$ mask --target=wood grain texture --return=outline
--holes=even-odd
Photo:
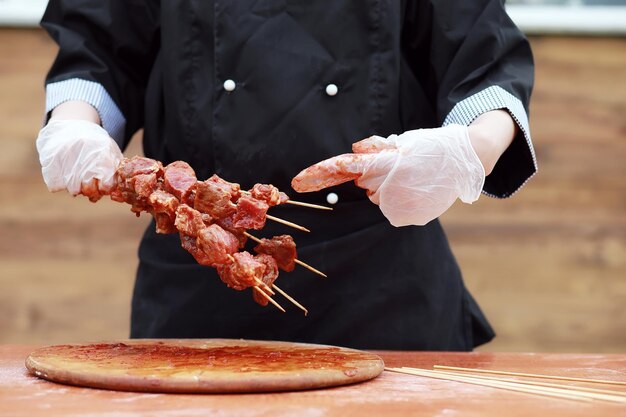
[[[32,374],[53,382],[81,386],[124,391],[184,393],[249,393],[304,390],[353,384],[376,378],[383,370],[384,364],[380,357],[372,353],[341,347],[274,341],[235,340],[231,339],[151,340],[142,339],[80,344],[47,346],[31,352],[26,360],[26,366]]]
[[[51,383],[29,375],[24,366],[24,359],[36,346],[0,345],[0,415],[19,417],[91,415],[89,416],[204,416],[208,415],[253,417],[260,416],[300,416],[304,417],[363,416],[384,416],[388,417],[423,416],[514,417],[521,416],[574,417],[618,416],[623,414],[624,406],[602,403],[583,403],[576,401],[549,398],[460,383],[386,372],[371,381],[337,388],[297,392],[233,395],[196,395],[128,393],[75,387]],[[626,381],[626,355],[485,353],[376,352],[391,367],[409,366],[430,369],[435,364],[549,374]]]
[[[147,217],[135,218],[125,206],[107,200],[95,205],[82,198],[73,198],[64,193],[49,194],[42,179],[34,142],[42,123],[44,108],[43,79],[56,54],[56,48],[43,31],[30,29],[0,29],[0,116],[0,138],[2,145],[0,156],[0,276],[0,341],[44,342],[48,343],[93,340],[128,337],[130,305],[136,260],[137,243],[148,221]],[[140,143],[135,139],[127,151],[128,155],[140,153]]]
[[[483,197],[472,206],[457,204],[442,218],[468,285],[494,325],[499,337],[486,350],[531,351],[626,352],[626,217],[626,39],[545,37],[532,39],[536,62],[536,85],[531,108],[531,124],[541,172],[511,199],[499,201]],[[55,47],[40,30],[0,29],[0,138],[3,150],[0,160],[0,342],[39,343],[62,343],[127,337],[129,307],[136,264],[136,247],[148,217],[137,219],[124,206],[106,200],[94,205],[83,199],[48,193],[41,179],[34,142],[43,114],[43,78],[54,56]],[[135,140],[126,154],[140,153],[139,143]]]

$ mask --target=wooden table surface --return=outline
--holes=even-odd
[[[167,417],[216,415],[225,416],[400,416],[499,416],[626,416],[626,406],[603,403],[585,403],[571,400],[555,399],[465,384],[386,372],[374,380],[365,383],[330,389],[285,393],[230,395],[183,395],[118,392],[58,385],[30,376],[24,366],[25,357],[38,346],[18,345],[0,345],[0,417],[34,416],[163,416]],[[570,354],[414,352],[378,352],[389,366],[405,366],[429,368],[436,364],[626,381],[626,355]],[[602,387],[626,391],[626,387]]]

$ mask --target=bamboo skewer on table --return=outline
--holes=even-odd
[[[481,373],[513,376],[535,378],[560,380],[576,382],[609,384],[612,385],[622,385],[626,386],[626,381],[621,381],[603,380],[584,378],[571,377],[552,375],[537,374],[516,372],[493,370],[469,368],[439,365],[435,365],[432,367],[436,370],[444,370]]]
[[[525,384],[521,382],[514,383],[497,380],[488,380],[467,376],[463,376],[451,375],[441,371],[433,371],[421,369],[404,367],[406,368],[384,368],[388,371],[444,380],[471,384],[530,394],[588,402],[595,401],[600,401],[618,403],[626,403],[624,398],[618,396],[575,391],[571,386],[565,385],[561,388],[555,388],[539,387]]]
[[[419,369],[393,368],[384,368],[388,371],[412,375],[458,382],[473,383],[473,384],[495,388],[499,388],[507,390],[533,394],[537,394],[552,397],[563,398],[584,401],[593,401],[587,398],[580,399],[574,395],[566,394],[543,393],[539,392],[534,388],[507,386],[494,382],[483,381],[475,380],[474,382],[469,378],[461,378],[447,377],[444,375],[438,375],[431,371]]]
[[[471,375],[471,378],[476,378],[484,380],[489,380],[506,382],[553,388],[565,389],[589,393],[603,394],[620,397],[626,401],[626,392],[612,390],[592,388],[573,385],[533,381],[522,380],[510,378],[480,375]],[[457,372],[441,371],[432,371],[438,373],[455,376],[468,377],[470,374]]]
[[[513,380],[506,378],[479,376],[468,374],[461,374],[447,371],[429,370],[414,368],[403,367],[401,368],[384,368],[388,371],[438,379],[460,382],[532,394],[583,401],[602,401],[616,403],[626,404],[626,393],[617,391],[599,390],[584,387],[580,387],[564,384],[549,384],[517,380]]]

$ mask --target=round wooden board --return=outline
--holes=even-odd
[[[140,339],[108,342],[93,344],[59,345],[41,348],[32,352],[26,360],[26,366],[34,375],[55,382],[74,385],[124,391],[192,393],[234,393],[300,390],[336,386],[366,381],[379,375],[384,369],[383,360],[377,355],[357,350],[331,346],[286,342],[221,339],[185,340],[165,340]]]

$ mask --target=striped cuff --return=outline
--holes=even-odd
[[[472,121],[482,114],[491,111],[501,109],[506,109],[519,127],[526,141],[531,156],[535,173],[537,170],[537,161],[530,133],[528,117],[526,112],[520,100],[499,86],[491,86],[467,98],[456,104],[446,117],[443,123],[443,127],[449,124],[459,124],[468,126]],[[529,176],[519,188],[529,180]]]
[[[98,112],[102,123],[102,126],[115,141],[119,144],[123,143],[125,125],[126,121],[125,118],[111,97],[102,85],[98,83],[76,78],[66,80],[52,83],[46,85],[46,115],[56,107],[64,102],[72,100],[77,100],[86,102],[93,106]]]

